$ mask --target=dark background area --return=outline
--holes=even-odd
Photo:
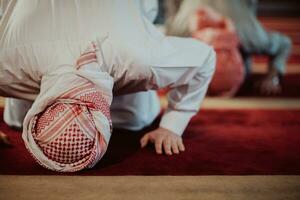
[[[258,10],[257,14],[258,16],[267,17],[285,17],[300,18],[300,0],[258,0],[259,4],[258,5]],[[159,14],[156,19],[154,23],[157,24],[163,24],[165,19],[164,18],[164,10],[165,12],[164,5],[164,0],[159,0]]]
[[[300,17],[300,1],[298,0],[259,0],[258,13],[259,16],[268,16],[293,17]]]

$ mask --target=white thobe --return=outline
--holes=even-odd
[[[181,135],[193,115],[197,114],[214,71],[215,63],[215,54],[212,48],[196,40],[165,36],[158,31],[142,12],[140,8],[141,3],[137,0],[103,0],[53,1],[31,0],[18,0],[10,15],[4,16],[1,26],[0,57],[0,95],[14,97],[34,101],[39,93],[40,87],[47,84],[47,80],[59,75],[73,70],[76,61],[91,41],[96,41],[100,48],[99,56],[103,62],[101,69],[96,69],[95,74],[101,73],[101,81],[95,81],[96,84],[100,84],[104,91],[113,91],[114,96],[169,87],[170,91],[168,97],[168,107],[161,119],[160,126],[170,130],[177,134]],[[107,95],[110,101],[112,101],[112,96]],[[150,103],[146,103],[143,107],[148,107]]]

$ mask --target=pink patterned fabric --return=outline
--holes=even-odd
[[[57,98],[52,104],[47,106],[43,111],[35,115],[29,122],[30,137],[32,137],[40,153],[32,148],[29,140],[25,141],[27,147],[35,159],[43,166],[52,170],[64,172],[71,172],[93,167],[102,157],[106,151],[108,143],[107,139],[103,130],[99,130],[99,124],[108,122],[111,130],[111,119],[110,115],[109,104],[99,89],[97,89],[93,83],[86,79],[79,77],[72,87]],[[97,49],[95,43],[81,55],[76,64],[76,69],[79,69],[92,63],[97,62],[97,58],[96,53]],[[102,118],[106,120],[101,121]]]

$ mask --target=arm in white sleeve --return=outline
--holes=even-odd
[[[215,52],[211,47],[197,40],[189,38],[167,37],[160,33],[150,21],[138,12],[139,17],[132,18],[124,28],[127,32],[121,32],[121,27],[107,40],[107,44],[103,45],[103,50],[107,65],[110,70],[110,74],[114,75],[115,82],[114,89],[115,93],[123,94],[147,90],[152,90],[165,87],[171,88],[168,99],[168,108],[164,114],[159,125],[181,136],[191,118],[197,113],[202,102],[215,69]],[[135,26],[130,22],[135,19]],[[125,29],[127,27],[133,27],[136,29]]]
[[[158,63],[151,68],[154,75],[154,84],[159,88],[167,87],[171,89],[168,95],[168,107],[161,119],[160,126],[169,130],[179,135],[182,135],[191,118],[197,113],[204,98],[209,84],[214,72],[215,66],[215,53],[213,49],[196,40],[179,38],[170,38],[170,45],[177,46],[179,47],[170,58],[166,59],[162,66]]]

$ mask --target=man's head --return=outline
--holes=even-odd
[[[109,105],[103,95],[97,89],[94,85],[85,79],[79,78],[79,83],[66,92],[49,105],[41,112],[32,117],[29,123],[29,128],[30,136],[35,145],[26,145],[33,156],[42,166],[55,171],[68,172],[77,171],[86,168],[91,168],[100,160],[106,151],[108,143],[106,135],[111,133],[107,133],[107,129],[101,127],[110,127],[111,123]],[[39,150],[35,151],[37,147]]]
[[[25,117],[22,136],[26,147],[39,164],[51,170],[62,172],[71,172],[93,167],[102,157],[106,151],[111,133],[111,127],[110,106],[112,98],[112,79],[100,70],[104,59],[97,54],[99,50],[97,42],[92,42],[73,64],[67,65],[60,65],[56,68],[43,76],[41,83],[40,93]]]

